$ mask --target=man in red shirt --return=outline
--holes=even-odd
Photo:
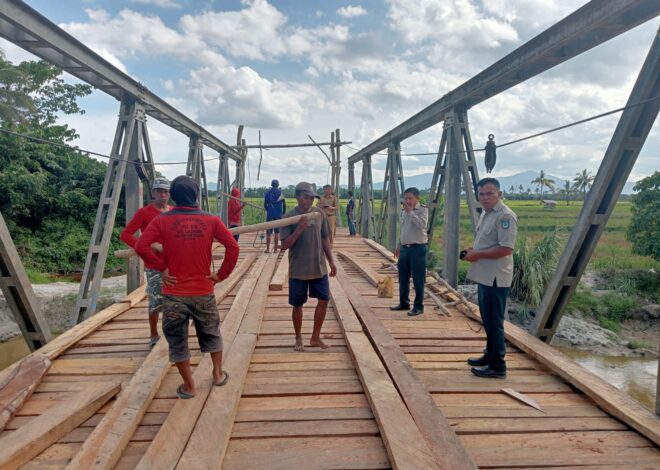
[[[134,234],[139,230],[143,233],[151,221],[160,214],[171,209],[168,203],[170,195],[170,182],[165,178],[159,177],[154,179],[152,190],[152,194],[153,202],[137,211],[120,235],[120,239],[133,249],[139,240]],[[159,339],[157,327],[159,314],[162,310],[163,303],[162,294],[162,280],[161,273],[145,262],[146,269],[148,304],[150,335],[149,346],[153,347]],[[156,253],[160,252],[155,249]]]
[[[195,386],[190,365],[190,354],[188,344],[188,330],[190,319],[194,322],[201,353],[210,353],[213,364],[213,384],[220,386],[226,383],[228,376],[222,369],[222,338],[220,332],[220,320],[213,290],[214,284],[227,278],[235,267],[239,253],[239,248],[231,233],[219,218],[199,209],[197,202],[198,184],[189,176],[179,176],[171,183],[171,195],[176,205],[173,209],[154,219],[140,238],[135,248],[138,255],[163,274],[163,314],[162,329],[169,346],[169,359],[175,363],[184,382],[176,391],[180,398],[192,398],[195,394]],[[225,256],[220,269],[215,273],[210,270],[212,259],[212,244],[214,239],[225,246]],[[151,244],[159,240],[163,245],[162,257],[157,256],[151,248]]]
[[[239,188],[234,187],[231,191],[231,195],[234,198],[230,198],[228,202],[228,219],[229,227],[232,228],[237,227],[241,225],[241,212],[246,203],[240,202],[240,192]],[[238,241],[239,239],[239,235],[234,235],[235,240]]]

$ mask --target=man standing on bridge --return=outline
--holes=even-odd
[[[463,259],[472,263],[466,277],[478,283],[478,300],[480,312],[487,338],[487,343],[484,355],[478,358],[468,358],[468,364],[473,366],[471,370],[474,375],[485,378],[506,378],[504,323],[506,301],[513,278],[513,251],[516,243],[517,229],[517,215],[501,201],[502,194],[499,181],[494,178],[484,178],[478,182],[478,198],[483,209],[477,227],[476,236],[473,248],[466,250]]]
[[[170,183],[166,178],[160,177],[156,177],[152,186],[152,194],[153,202],[137,211],[120,235],[120,239],[133,249],[139,240],[134,234],[139,230],[143,233],[152,220],[162,213],[172,209],[168,204],[170,193]],[[162,292],[162,277],[160,272],[156,270],[149,264],[145,263],[146,267],[148,306],[150,333],[149,347],[153,347],[160,338],[157,329],[159,314],[162,310],[163,303]],[[160,251],[155,248],[156,253],[160,256]]]
[[[289,250],[289,303],[293,306],[292,317],[296,338],[294,349],[298,351],[304,351],[302,333],[303,307],[309,297],[317,298],[318,302],[315,310],[313,330],[309,345],[312,347],[329,348],[320,337],[321,328],[325,318],[330,296],[326,256],[330,266],[329,276],[336,276],[336,268],[330,244],[330,230],[327,217],[323,211],[317,207],[312,207],[313,200],[318,197],[309,183],[301,182],[295,187],[295,195],[298,202],[297,206],[286,214],[285,218],[317,212],[321,214],[321,218],[316,221],[309,221],[305,216],[296,225],[282,226],[282,250]]]
[[[286,210],[286,203],[281,190],[279,187],[279,182],[277,179],[273,179],[271,183],[271,187],[264,195],[264,207],[266,211],[266,221],[273,221],[281,219]],[[270,244],[271,236],[274,231],[274,252],[278,252],[279,244],[280,228],[270,228],[266,230],[266,252],[270,252]]]
[[[320,197],[318,202],[317,207],[323,210],[326,215],[328,220],[330,233],[329,238],[330,246],[332,247],[334,238],[336,234],[336,229],[337,223],[336,219],[338,204],[338,200],[337,196],[333,194],[332,186],[328,184],[323,186],[323,196]]]
[[[153,220],[141,237],[135,248],[137,253],[157,270],[162,272],[164,301],[163,310],[163,332],[169,345],[169,358],[177,367],[184,381],[177,389],[177,395],[182,399],[192,398],[196,392],[190,364],[190,354],[188,344],[188,329],[191,318],[194,322],[201,353],[210,353],[213,364],[213,381],[216,386],[224,385],[228,379],[227,373],[222,371],[222,352],[223,348],[218,311],[214,294],[214,285],[228,277],[236,265],[239,253],[239,246],[232,234],[218,217],[200,210],[197,202],[198,184],[189,176],[179,176],[172,183],[170,192],[177,206]],[[212,244],[215,239],[225,247],[225,257],[218,272],[210,272],[212,257]],[[151,251],[150,244],[160,240],[163,246],[163,255],[160,259]]]

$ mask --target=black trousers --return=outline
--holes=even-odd
[[[489,361],[489,366],[494,369],[499,370],[506,369],[506,364],[504,359],[506,351],[505,347],[504,326],[504,320],[506,305],[506,300],[508,296],[510,288],[487,286],[482,284],[478,284],[478,300],[480,312],[487,338],[487,342],[485,354]]]
[[[399,282],[400,304],[406,306],[410,306],[409,291],[410,276],[412,276],[415,293],[414,307],[423,308],[424,292],[424,287],[426,275],[426,265],[427,245],[416,245],[411,247],[401,246],[400,250],[400,254],[398,262]]]

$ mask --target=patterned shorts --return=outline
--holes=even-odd
[[[156,270],[146,269],[146,273],[147,285],[146,292],[148,296],[148,309],[149,315],[163,311],[162,281],[162,273]]]
[[[199,296],[178,296],[164,295],[162,326],[164,335],[169,345],[169,357],[171,362],[180,362],[190,359],[190,354],[188,344],[188,331],[191,318],[193,321],[201,351],[205,353],[219,352],[223,350],[223,344],[220,329],[220,320],[214,294]]]

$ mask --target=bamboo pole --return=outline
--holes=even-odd
[[[297,224],[305,216],[309,222],[317,222],[321,217],[321,213],[315,211],[309,213],[262,223],[247,225],[231,228],[228,230],[234,235],[258,232],[273,228],[277,228]],[[127,249],[117,250],[114,253],[115,257],[120,258],[128,258],[136,255],[135,251],[131,248]]]
[[[265,211],[265,208],[259,206],[255,204],[245,201],[240,198],[231,195],[221,191],[218,193],[220,194],[231,199],[237,200],[241,202],[246,205],[253,207],[260,210]]]

